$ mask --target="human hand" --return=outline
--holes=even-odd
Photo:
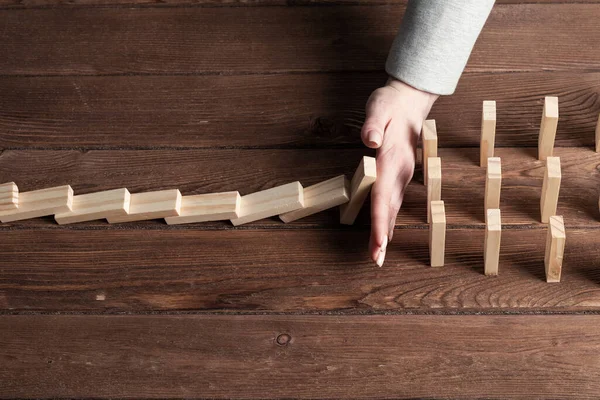
[[[402,203],[405,190],[413,176],[415,165],[417,144],[423,122],[426,118],[438,95],[420,91],[400,81],[390,78],[385,86],[373,91],[366,105],[366,119],[361,132],[362,140],[367,147],[377,149],[377,179],[372,189],[371,198],[371,218],[372,226],[369,247],[370,256],[378,266],[383,266],[388,242],[392,240],[396,218]]]

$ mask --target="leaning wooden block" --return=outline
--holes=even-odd
[[[127,215],[130,205],[130,193],[126,188],[112,190],[106,191],[74,196],[73,201],[72,210],[56,214],[55,219],[58,224],[68,224],[89,221],[117,216],[123,216]]]
[[[68,185],[63,186],[26,192],[19,193],[18,198],[18,209],[8,210],[0,213],[0,220],[3,222],[9,222],[51,215],[62,212],[68,212],[72,206],[74,197],[72,188]]]
[[[372,186],[376,180],[377,174],[376,162],[375,158],[365,156],[361,161],[351,181],[351,190],[349,202],[340,206],[340,224],[352,225],[354,222],[367,197]]]
[[[487,218],[487,210],[492,209],[499,209],[500,207],[501,179],[502,181],[501,166],[501,159],[497,157],[492,157],[487,159],[487,166],[485,186],[485,200],[484,211]]]
[[[560,282],[565,247],[566,235],[563,218],[562,216],[551,216],[549,220],[549,225],[546,243],[545,256],[545,264],[546,278],[547,282]]]
[[[437,201],[441,200],[442,175],[441,166],[441,158],[437,157],[430,157],[428,160],[428,167],[429,169],[427,187],[427,222],[430,223],[430,206],[432,201]]]
[[[236,226],[288,212],[302,208],[305,204],[304,199],[303,188],[299,181],[291,183],[241,197],[240,214],[239,218],[231,219],[232,224]]]
[[[499,209],[488,209],[486,213],[487,214],[486,221],[486,228],[484,246],[484,267],[485,275],[498,275],[501,237],[501,214]]]
[[[0,216],[9,213],[16,211],[18,207],[18,186],[13,182],[9,182],[11,183],[0,184]]]
[[[166,190],[143,193],[130,194],[130,200],[129,213],[125,215],[116,215],[107,217],[108,223],[119,223],[164,218],[179,215],[182,201],[181,192],[177,189]]]
[[[544,177],[540,202],[541,216],[541,221],[544,223],[548,223],[551,216],[556,214],[559,196],[561,180],[561,166],[559,157],[548,157],[546,161],[546,167]]]
[[[540,128],[538,143],[538,160],[544,160],[553,155],[553,151],[559,115],[558,97],[545,97],[543,112]]]
[[[596,152],[600,153],[600,114],[599,116],[596,127],[595,134],[595,144]]]
[[[431,218],[430,216],[429,236],[430,265],[433,267],[439,267],[444,266],[445,247],[446,227],[446,221],[444,203],[443,201],[432,201],[430,206]]]
[[[423,122],[421,137],[422,135],[423,164],[424,184],[427,185],[428,181],[428,159],[432,157],[437,157],[438,153],[438,141],[436,124],[435,120],[427,120]]]
[[[487,159],[494,156],[496,125],[496,101],[484,101],[483,104],[481,128],[480,149],[480,166],[484,168],[487,164]]]
[[[214,221],[237,219],[240,215],[241,195],[236,191],[204,194],[185,196],[182,197],[181,208],[179,216],[174,216],[165,218],[166,223],[170,225],[192,223]]]
[[[350,198],[350,183],[344,175],[342,175],[323,182],[304,188],[304,196],[305,204],[304,208],[279,215],[282,222],[288,223],[328,209],[348,202]]]

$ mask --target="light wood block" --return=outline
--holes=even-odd
[[[130,193],[126,188],[117,189],[75,196],[73,198],[72,210],[67,212],[58,213],[54,216],[57,223],[62,225],[89,221],[117,216],[124,216],[128,213],[130,205]]]
[[[441,158],[437,157],[430,157],[428,161],[428,167],[429,169],[427,187],[427,222],[429,223],[431,218],[430,211],[431,202],[441,200],[442,177],[441,164]]]
[[[538,142],[538,160],[544,160],[553,155],[553,151],[559,115],[558,97],[545,97],[542,119],[541,120],[540,130]]]
[[[428,159],[434,157],[438,157],[438,141],[436,124],[435,120],[425,120],[423,123],[421,135],[422,138],[423,164],[424,184],[427,185],[428,181]]]
[[[566,235],[563,218],[562,216],[551,216],[549,220],[549,224],[546,243],[545,256],[545,264],[546,278],[547,282],[560,282],[565,247]]]
[[[443,201],[432,201],[430,207],[430,212],[431,214],[429,228],[429,239],[430,265],[433,267],[442,267],[444,265],[446,230],[446,221],[445,210]]]
[[[240,215],[241,195],[236,191],[227,192],[182,196],[181,208],[179,216],[172,216],[165,219],[166,223],[170,225],[191,223],[237,219]]]
[[[305,204],[304,208],[282,214],[279,217],[283,222],[288,223],[328,209],[334,207],[347,203],[350,198],[350,181],[343,175],[341,175],[320,183],[304,188],[304,196]]]
[[[546,165],[540,202],[541,216],[541,221],[544,223],[548,223],[551,216],[556,214],[559,196],[561,181],[561,165],[559,157],[548,157],[546,161]]]
[[[13,182],[9,182],[11,183],[0,184],[0,216],[14,212],[18,209],[18,186]]]
[[[487,159],[494,156],[495,139],[496,129],[496,101],[483,101],[480,147],[480,166],[484,168],[487,164]]]
[[[71,209],[74,198],[72,188],[68,185],[20,193],[18,195],[18,209],[0,213],[0,220],[3,222],[9,222],[51,215],[56,213],[67,212]]]
[[[340,206],[340,224],[352,225],[354,222],[367,197],[372,186],[376,180],[377,174],[376,162],[375,158],[365,156],[362,159],[351,181],[350,201]]]
[[[254,193],[241,197],[240,210],[240,217],[231,220],[232,224],[236,226],[277,215],[302,208],[305,204],[304,199],[303,188],[299,181]]]
[[[595,134],[595,144],[596,152],[600,153],[600,114],[599,116],[596,127]]]
[[[129,213],[125,215],[116,215],[107,217],[108,223],[120,223],[147,220],[169,217],[179,215],[182,201],[181,192],[177,189],[166,190],[142,193],[130,194],[130,200]]]
[[[501,237],[501,213],[499,209],[488,209],[486,213],[486,228],[484,246],[484,267],[485,275],[498,275]]]
[[[487,210],[492,209],[500,209],[500,204],[501,184],[502,178],[501,163],[501,159],[497,157],[490,157],[487,161],[485,188],[484,212],[487,219]]]

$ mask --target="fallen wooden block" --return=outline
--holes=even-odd
[[[545,97],[543,112],[540,128],[538,143],[538,160],[544,160],[553,155],[553,151],[559,115],[558,97]]]
[[[179,216],[173,216],[165,218],[166,223],[170,225],[179,224],[237,219],[240,215],[240,210],[241,198],[239,192],[238,191],[227,192],[204,194],[185,196],[182,197],[181,207]]]
[[[494,157],[495,138],[496,128],[496,101],[483,101],[480,146],[480,167],[486,167],[488,158]]]
[[[429,229],[429,239],[430,265],[433,267],[444,267],[446,227],[446,221],[444,203],[443,201],[432,201],[430,207],[430,213],[431,213]]]
[[[292,183],[276,187],[266,190],[254,193],[241,197],[240,210],[240,217],[231,220],[232,224],[236,226],[262,219],[299,209],[304,206],[304,199],[303,188],[299,182]]]
[[[441,200],[442,177],[441,164],[441,158],[437,157],[430,157],[428,161],[428,167],[429,169],[427,187],[427,222],[430,223],[430,207],[432,201],[437,201]]]
[[[52,215],[58,212],[66,212],[70,210],[72,206],[74,197],[72,188],[68,185],[57,187],[18,193],[18,205],[16,209],[8,210],[0,212],[0,221],[5,222],[9,222]],[[15,187],[9,190],[13,193],[9,196],[14,196],[13,190],[17,190]]]
[[[66,212],[56,213],[55,218],[56,222],[61,225],[95,220],[117,216],[126,216],[129,210],[130,204],[130,193],[126,188],[111,190],[74,196],[71,210]]]
[[[18,186],[13,182],[9,182],[11,183],[0,184],[0,216],[5,214],[15,212],[18,208]]]
[[[377,174],[376,162],[375,158],[365,156],[362,159],[351,181],[351,189],[349,202],[340,206],[340,224],[352,225],[354,222],[367,197],[372,186],[376,180]]]
[[[492,157],[487,159],[487,166],[485,186],[485,191],[484,212],[487,219],[487,210],[492,209],[499,209],[500,207],[501,179],[502,181],[501,164],[501,159],[497,157]]]
[[[305,204],[304,208],[282,214],[279,217],[283,222],[288,223],[328,209],[334,207],[347,203],[350,198],[350,183],[344,175],[341,175],[320,183],[304,188],[304,198]]]
[[[434,157],[438,157],[438,141],[436,124],[435,120],[426,120],[423,122],[421,136],[422,138],[423,164],[424,184],[427,185],[428,181],[428,159]]]
[[[599,116],[596,127],[595,134],[595,144],[596,152],[600,153],[600,114]]]
[[[549,220],[549,224],[546,243],[545,256],[544,262],[547,282],[560,282],[565,247],[566,235],[563,218],[562,216],[551,216]]]
[[[556,214],[559,196],[561,181],[561,166],[559,157],[547,157],[546,164],[540,202],[541,216],[541,221],[544,223],[548,223],[551,216]]]
[[[501,214],[499,209],[488,209],[486,213],[486,228],[484,246],[484,267],[485,275],[498,275],[501,237]]]
[[[130,194],[130,204],[128,214],[108,216],[106,220],[110,223],[120,223],[156,219],[179,215],[182,201],[181,192],[177,189],[166,190],[142,193]]]

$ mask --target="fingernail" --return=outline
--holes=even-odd
[[[381,141],[382,139],[380,134],[376,131],[369,131],[367,136],[370,146],[377,147],[381,146]]]
[[[391,242],[394,234],[394,228],[393,228],[389,231],[388,242]]]
[[[382,246],[381,246],[379,254],[377,258],[376,263],[381,268],[383,264],[385,259],[387,245],[388,243],[388,239],[386,235],[383,239]]]

